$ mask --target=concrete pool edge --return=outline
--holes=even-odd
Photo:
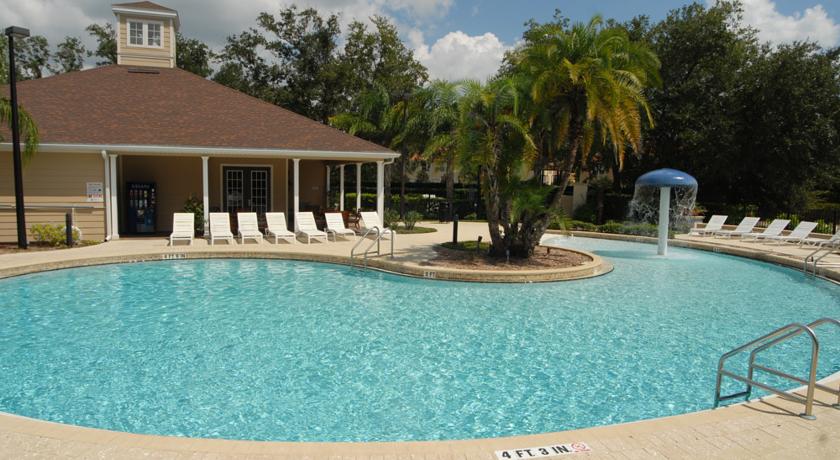
[[[600,276],[613,271],[613,265],[595,254],[577,249],[562,248],[562,250],[586,256],[591,260],[579,266],[553,269],[527,270],[477,270],[446,268],[407,262],[393,261],[381,257],[368,259],[366,268],[396,275],[433,280],[493,283],[524,283],[570,281]],[[222,259],[256,259],[301,261],[323,263],[363,268],[362,261],[356,260],[355,265],[349,256],[293,252],[261,251],[229,249],[223,251],[205,250],[194,250],[180,251],[176,247],[161,251],[150,251],[122,255],[74,258],[59,261],[17,265],[12,267],[0,268],[0,279],[42,272],[102,265],[159,261]]]

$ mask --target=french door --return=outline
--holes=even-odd
[[[224,166],[222,171],[223,179],[223,210],[229,212],[245,211],[256,212],[262,214],[271,210],[271,179],[270,168],[264,167]]]

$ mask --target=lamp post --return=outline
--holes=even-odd
[[[20,147],[20,135],[16,80],[15,51],[14,40],[29,37],[30,33],[28,29],[20,27],[13,26],[5,29],[5,34],[8,38],[9,52],[9,73],[11,108],[11,122],[13,157],[13,166],[15,189],[16,217],[17,224],[18,248],[27,249],[28,245],[26,233],[21,154]]]

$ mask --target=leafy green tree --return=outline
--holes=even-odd
[[[54,63],[49,67],[52,74],[64,73],[81,70],[83,67],[86,54],[86,50],[80,39],[76,37],[67,36],[62,42],[57,45],[57,49],[53,56]]]
[[[16,51],[16,56],[17,62],[20,67],[20,71],[23,79],[41,79],[49,70],[49,64],[51,56],[47,39],[44,36],[36,35],[15,42],[19,46]]]
[[[532,228],[527,225],[535,212],[544,212],[545,187],[536,187],[524,180],[525,174],[531,166],[536,148],[531,138],[527,124],[519,113],[521,94],[514,80],[510,78],[500,78],[485,85],[472,81],[464,83],[464,95],[460,103],[460,124],[459,135],[460,161],[463,167],[469,170],[479,169],[481,180],[481,192],[487,211],[488,226],[491,239],[490,254],[496,256],[529,257],[534,250],[530,243]]]
[[[103,24],[91,24],[85,29],[97,42],[97,46],[96,50],[88,52],[88,56],[96,56],[98,59],[95,65],[100,66],[115,64],[117,63],[117,50],[116,33],[111,23]]]
[[[729,193],[726,201],[758,204],[761,215],[773,215],[778,212],[792,210],[804,210],[815,198],[814,193],[820,188],[830,188],[831,182],[840,183],[840,131],[837,126],[840,119],[840,50],[823,51],[813,43],[796,43],[781,46],[772,51],[768,49],[743,72],[741,89],[736,95],[738,113],[736,142],[728,162]]]
[[[350,100],[375,85],[381,85],[393,101],[404,99],[427,81],[428,73],[424,66],[415,59],[412,51],[402,41],[395,26],[386,17],[374,16],[371,20],[374,30],[370,31],[365,24],[355,21],[349,25],[345,46],[340,57],[341,73],[346,86],[346,94]]]
[[[564,20],[543,24],[535,24],[525,33],[523,45],[509,56],[515,74],[522,76],[530,97],[528,109],[537,152],[535,164],[554,163],[559,171],[559,184],[546,195],[541,211],[536,207],[523,218],[521,231],[524,235],[520,252],[523,256],[530,255],[547,227],[553,215],[560,211],[563,193],[573,173],[586,164],[596,142],[613,151],[620,166],[628,146],[635,151],[641,150],[643,122],[654,123],[644,90],[658,83],[660,63],[655,54],[644,44],[632,41],[624,29],[604,27],[600,16],[595,16],[587,23],[575,23],[569,27]]]
[[[178,68],[185,70],[200,76],[206,78],[212,74],[211,62],[214,58],[214,54],[210,48],[204,43],[196,39],[184,37],[181,33],[176,33],[176,61]]]

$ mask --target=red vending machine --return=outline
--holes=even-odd
[[[152,234],[156,232],[156,192],[154,183],[127,183],[128,214],[127,219],[127,229],[129,233],[138,234]]]

